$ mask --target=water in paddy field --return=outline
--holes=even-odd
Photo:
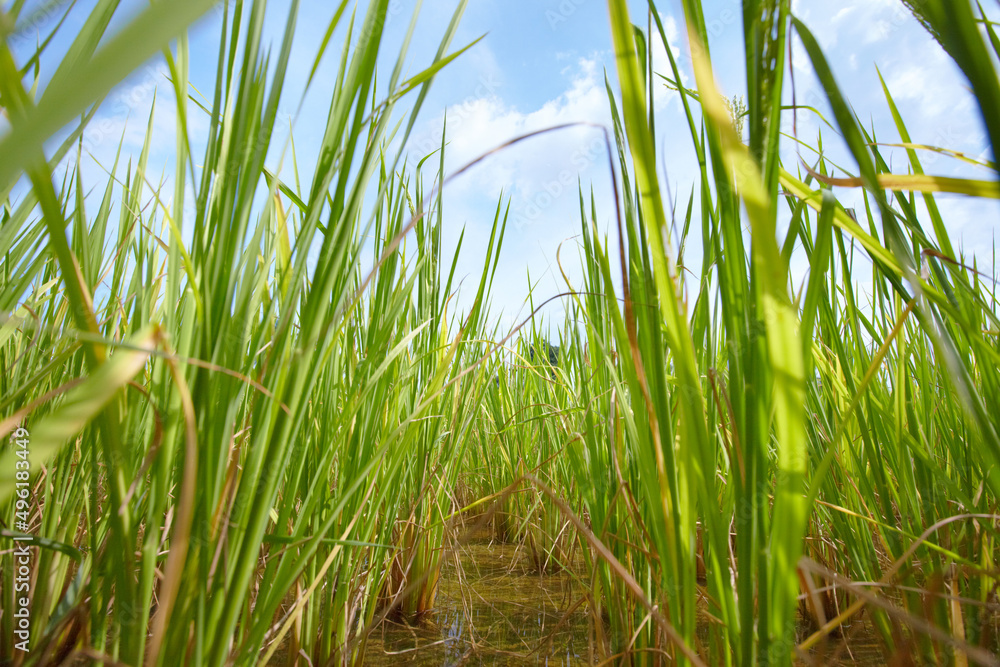
[[[575,574],[565,571],[543,574],[530,571],[523,546],[493,542],[485,537],[477,537],[457,549],[443,565],[434,611],[415,626],[387,621],[371,634],[365,659],[366,665],[551,665],[590,665],[589,624],[586,603],[580,601],[584,589],[574,580]]]
[[[572,571],[558,571],[541,575],[530,568],[524,547],[496,542],[482,535],[461,546],[443,564],[434,611],[414,626],[387,620],[371,634],[364,663],[378,667],[405,665],[447,666],[474,665],[590,665],[602,662],[592,655],[591,620],[582,585],[576,579],[583,575],[583,565],[578,553]],[[840,639],[832,639],[808,660],[797,661],[797,665],[846,665],[863,664],[870,667],[886,664],[879,642],[868,620],[857,619],[848,632],[850,651]]]

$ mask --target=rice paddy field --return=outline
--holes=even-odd
[[[510,220],[510,198],[496,201],[480,266],[462,285],[442,231],[456,226],[442,195],[464,169],[446,170],[447,129],[435,150],[413,155],[406,144],[431,90],[470,45],[455,40],[466,2],[436,28],[437,54],[415,64],[402,44],[383,36],[394,1],[330,2],[316,63],[289,62],[301,8],[292,0],[273,43],[264,39],[265,0],[226,2],[217,39],[215,89],[193,88],[188,31],[215,6],[207,0],[150,1],[121,19],[117,0],[95,1],[54,71],[40,72],[45,38],[27,60],[7,42],[30,16],[20,0],[0,12],[0,103],[7,129],[0,146],[0,665],[623,665],[999,665],[1000,325],[993,257],[965,255],[949,233],[955,223],[935,197],[1000,198],[995,162],[912,139],[888,86],[882,90],[897,136],[876,138],[842,91],[815,27],[793,15],[791,0],[745,0],[734,6],[746,58],[734,63],[713,57],[702,0],[682,0],[682,37],[673,44],[655,4],[608,0],[604,19],[616,53],[606,96],[612,124],[596,129],[614,198],[601,202],[580,182],[577,238],[560,251],[581,258],[582,280],[565,279],[563,322],[529,315],[507,328],[490,308]],[[84,180],[82,138],[101,100],[152,57],[163,57],[176,102],[175,146],[169,185],[148,167],[151,117],[143,153],[108,164],[102,181]],[[905,0],[906,7],[938,42],[977,104],[989,156],[1000,142],[1000,37],[982,7],[967,0]],[[274,131],[288,68],[316,68],[322,58],[337,65],[312,173],[272,165]],[[665,84],[684,110],[697,176],[692,191],[670,194],[662,180],[654,107]],[[823,88],[826,112],[821,136],[799,139],[782,119],[818,110],[787,103],[793,34]],[[728,100],[717,90],[715,72],[744,68],[747,88]],[[928,154],[965,165],[970,177],[938,176],[922,167]],[[850,158],[835,165],[823,152],[823,140],[844,144]],[[788,268],[794,252],[808,265],[801,281]],[[787,142],[799,141],[801,162],[781,158]],[[294,137],[276,148],[293,165]],[[653,50],[665,51],[667,67],[653,71]],[[60,17],[77,3],[47,3]]]

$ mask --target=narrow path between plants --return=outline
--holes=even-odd
[[[576,572],[563,571],[541,575],[531,569],[523,547],[494,541],[484,534],[469,541],[444,562],[434,611],[419,623],[411,626],[397,621],[387,621],[371,635],[365,663],[378,666],[403,664],[456,666],[461,664],[514,665],[535,664],[562,665],[589,665],[589,618],[582,588],[575,579],[582,570],[582,563],[574,563]]]
[[[443,563],[434,610],[415,625],[397,620],[386,620],[371,636],[364,664],[379,667],[394,667],[401,664],[456,667],[460,665],[583,665],[598,664],[592,643],[592,622],[580,578],[586,576],[582,560],[577,553],[570,569],[540,574],[534,569],[523,545],[497,542],[486,530],[456,549]],[[845,643],[836,638],[813,652],[811,661],[796,660],[796,665],[863,665],[871,667],[888,664],[871,624],[865,619],[854,624]]]

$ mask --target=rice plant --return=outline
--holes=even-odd
[[[406,76],[419,2],[401,46],[384,39],[390,0],[333,4],[307,90],[322,58],[339,58],[314,171],[300,179],[294,142],[273,139],[300,12],[293,0],[275,50],[265,43],[265,0],[224,4],[214,88],[206,98],[191,86],[188,30],[212,5],[204,0],[152,3],[117,29],[111,27],[120,2],[99,0],[40,93],[43,40],[26,63],[17,62],[6,40],[25,8],[17,1],[0,15],[0,102],[12,129],[0,139],[0,315],[0,513],[5,563],[0,579],[0,659],[15,664],[363,664],[379,658],[369,640],[382,623],[424,624],[435,612],[445,558],[477,531],[515,546],[532,576],[567,576],[584,592],[566,611],[586,610],[590,662],[597,664],[824,664],[869,626],[882,655],[921,664],[998,664],[997,499],[1000,492],[1000,322],[994,277],[956,250],[935,193],[997,198],[994,162],[977,163],[982,180],[927,175],[888,85],[882,89],[908,162],[901,172],[851,108],[811,28],[792,15],[790,0],[746,0],[742,5],[747,90],[725,98],[716,87],[709,38],[701,0],[682,1],[693,79],[687,82],[654,0],[639,19],[625,0],[606,2],[616,67],[607,89],[613,125],[606,130],[614,208],[579,189],[581,285],[566,279],[566,321],[552,323],[529,295],[530,317],[504,332],[490,307],[512,199],[498,199],[469,306],[456,306],[458,249],[443,249],[446,186],[447,130],[432,155],[408,155],[405,147],[433,83],[469,45],[452,45],[467,2],[459,0],[432,59]],[[157,53],[165,59],[176,104],[176,146],[169,180],[149,168],[153,116],[139,157],[118,156],[101,183],[87,182],[81,138],[102,100],[123,78]],[[996,155],[999,39],[981,8],[963,0],[906,2],[966,77]],[[782,115],[813,111],[787,106],[788,37],[799,37],[832,109],[832,126],[855,163],[846,167],[782,129]],[[654,93],[665,84],[680,98],[698,165],[698,179],[687,201],[669,204],[658,171]],[[12,559],[24,543],[31,544],[30,631],[20,638],[20,573]],[[687,270],[683,252],[700,230],[700,271]],[[808,259],[808,278],[796,285],[788,267],[796,251]],[[781,149],[792,141],[811,162],[788,164]],[[656,44],[664,47],[670,70],[653,71]],[[861,193],[864,207],[844,207],[847,189]],[[854,285],[863,270],[873,289],[867,298]]]

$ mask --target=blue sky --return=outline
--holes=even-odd
[[[451,171],[506,140],[525,132],[568,122],[611,123],[603,76],[615,77],[605,3],[600,0],[471,0],[452,48],[458,48],[485,34],[485,38],[438,76],[407,148],[415,159],[438,146],[443,116],[448,115],[447,169]],[[445,195],[446,249],[467,229],[458,275],[477,280],[494,208],[501,193],[510,198],[511,215],[493,303],[511,323],[528,293],[527,273],[536,281],[535,303],[566,289],[556,265],[557,248],[572,283],[580,279],[574,237],[579,227],[577,180],[594,189],[602,225],[612,218],[609,179],[600,132],[593,130],[569,130],[532,141],[495,156],[447,187]],[[898,141],[878,79],[877,65],[900,107],[915,142],[951,148],[989,160],[979,115],[957,69],[897,0],[794,0],[793,9],[818,37],[850,102],[882,142]],[[86,135],[85,145],[97,161],[109,165],[124,130],[126,152],[140,152],[155,88],[157,103],[151,173],[172,174],[174,104],[161,59],[151,61],[110,95]],[[312,59],[333,12],[329,2],[303,1],[279,121],[292,122],[300,172],[309,174],[314,157],[309,151],[322,135],[340,43],[335,39],[298,116],[294,116]],[[663,87],[656,96],[661,178],[685,206],[697,167],[676,95]],[[705,0],[705,8],[717,78],[724,93],[741,93],[745,85],[740,0]],[[943,196],[939,201],[955,240],[991,272],[993,240],[998,218],[996,205]],[[428,63],[454,10],[455,0],[426,0],[410,54],[411,74]],[[212,12],[191,34],[192,82],[207,96],[212,92],[221,10]],[[411,16],[414,0],[391,0],[384,47],[384,73],[390,69]],[[792,47],[797,100],[827,110],[800,44]],[[679,1],[661,0],[657,6],[676,54],[687,53]],[[929,173],[986,177],[987,172],[929,153],[921,156]],[[94,2],[80,2],[56,41],[50,63],[63,51]],[[55,22],[42,16],[21,31],[14,50],[24,57],[35,33],[44,36]],[[269,32],[277,47],[289,3],[269,3]],[[822,132],[826,153],[849,169],[853,168],[833,131]],[[798,118],[798,135],[812,144],[821,124],[809,113]],[[662,45],[655,42],[653,70],[668,72]],[[646,25],[647,3],[632,1],[633,21]],[[277,132],[270,162],[276,164],[288,132]],[[91,186],[107,177],[92,163],[84,173]],[[555,324],[562,320],[562,306],[554,304],[545,311]],[[793,276],[800,281],[806,272],[801,257],[793,260]],[[906,166],[904,153],[885,148],[901,171]],[[126,0],[120,21],[144,3]],[[789,141],[784,151],[787,166],[794,166],[796,156]],[[842,190],[842,199],[849,204],[858,193]],[[25,16],[42,3],[29,1]],[[204,119],[195,119],[193,129],[204,127]],[[284,176],[292,179],[286,159]]]

